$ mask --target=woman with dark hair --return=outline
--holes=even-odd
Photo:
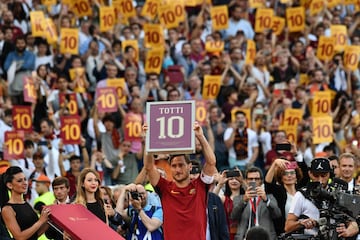
[[[20,239],[35,240],[46,231],[48,227],[47,222],[50,211],[48,208],[43,208],[39,218],[38,216],[31,206],[25,201],[23,196],[27,191],[27,181],[25,176],[20,167],[14,166],[8,168],[6,172],[0,177],[0,193],[1,215],[4,223],[14,239]],[[8,190],[10,192],[10,198]]]
[[[284,232],[284,228],[287,215],[291,205],[292,200],[297,190],[297,184],[303,177],[302,171],[295,161],[289,161],[281,159],[276,159],[272,164],[267,173],[265,179],[265,188],[267,194],[272,194],[276,198],[277,202],[282,214],[281,218],[274,221],[275,228],[278,236],[279,235]]]
[[[221,175],[219,175],[218,183],[213,191],[214,193],[219,195],[220,197],[224,205],[227,223],[229,230],[230,240],[234,240],[235,235],[237,230],[237,221],[230,218],[233,207],[233,199],[237,196],[246,193],[242,187],[243,179],[241,171],[238,168],[233,170],[227,170],[223,171]],[[219,194],[220,190],[225,184],[224,194],[220,196]]]

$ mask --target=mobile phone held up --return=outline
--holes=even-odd
[[[286,151],[290,152],[291,150],[291,144],[289,143],[279,143],[281,144],[276,144],[275,149],[277,151]]]
[[[229,171],[228,171],[225,173],[227,178],[234,177],[239,177],[240,175],[240,171],[236,170],[231,170]]]

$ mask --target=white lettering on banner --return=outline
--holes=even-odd
[[[159,107],[160,113],[161,114],[182,114],[183,112],[183,107],[161,107],[160,109]]]

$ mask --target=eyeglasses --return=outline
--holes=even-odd
[[[260,181],[262,179],[260,178],[247,178],[247,180],[252,181]]]
[[[296,173],[296,171],[294,170],[290,171],[286,171],[282,174],[285,176],[291,175],[295,175]]]

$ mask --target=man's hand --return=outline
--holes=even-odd
[[[303,219],[299,220],[299,223],[303,226],[304,226],[305,229],[310,229],[314,228],[317,224],[317,222],[313,219],[309,218],[307,219]]]
[[[195,136],[198,138],[203,136],[203,132],[202,128],[198,122],[196,121],[193,126],[194,132],[195,132]]]

